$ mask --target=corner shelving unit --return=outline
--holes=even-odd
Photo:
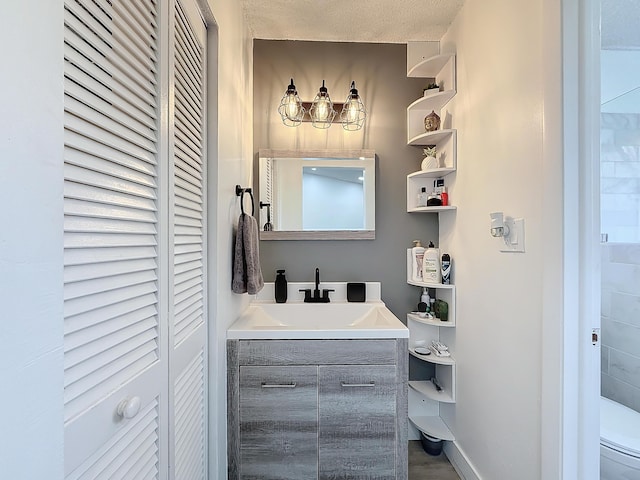
[[[447,302],[449,307],[448,322],[435,318],[426,318],[414,313],[407,313],[407,325],[410,331],[409,354],[423,362],[432,363],[435,372],[434,376],[440,391],[430,379],[409,380],[409,421],[420,431],[429,436],[453,442],[454,435],[440,415],[440,404],[454,404],[456,400],[456,362],[451,340],[455,333],[456,321],[456,292],[455,285],[434,284],[414,281],[411,277],[411,249],[407,249],[407,284],[429,288],[437,298]],[[450,128],[429,132],[424,132],[424,117],[435,110],[440,117],[442,127],[451,125],[445,106],[456,95],[456,76],[455,55],[439,53],[439,42],[410,42],[407,46],[407,77],[433,78],[442,91],[419,98],[407,107],[407,144],[420,147],[435,145],[440,167],[411,173],[407,177],[407,213],[444,213],[457,210],[455,206],[416,207],[416,198],[422,187],[432,187],[434,179],[446,177],[457,171],[457,130]],[[438,357],[434,354],[424,356],[414,352],[417,346],[428,346],[432,340],[443,341],[449,348],[451,357]]]

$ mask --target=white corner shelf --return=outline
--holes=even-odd
[[[434,79],[440,88],[440,92],[424,95],[412,102],[407,108],[407,144],[415,147],[436,146],[437,168],[407,174],[407,213],[443,213],[456,211],[456,206],[417,207],[417,197],[424,187],[428,193],[433,192],[435,179],[444,178],[457,171],[457,130],[450,128],[451,116],[446,106],[457,94],[456,75],[456,54],[441,53],[439,42],[407,42],[407,77]],[[409,330],[409,356],[431,365],[427,371],[434,371],[433,375],[443,390],[438,391],[431,381],[423,377],[409,381],[409,420],[418,430],[431,437],[449,441],[456,439],[441,416],[441,404],[452,404],[456,402],[456,362],[455,358],[456,294],[455,284],[436,284],[413,280],[411,251],[410,247],[407,251],[407,284],[430,289],[430,294],[448,303],[448,321],[444,322],[437,318],[425,318],[413,313],[407,313],[407,326]],[[429,346],[433,340],[440,341],[448,346],[451,353],[450,357],[439,357],[432,353],[426,356],[415,353],[415,346]],[[433,111],[440,116],[442,129],[431,132],[425,132],[423,119]]]
[[[450,393],[445,390],[438,391],[435,386],[431,381],[409,381],[409,387],[425,397],[432,400],[444,403],[455,403],[455,401],[452,397]]]
[[[446,320],[448,321],[443,321],[437,318],[430,318],[422,317],[417,314],[412,313],[408,313],[407,316],[408,320],[427,325],[438,327],[450,328],[456,326],[455,319],[452,321]]]
[[[447,74],[450,78],[455,78],[455,54],[438,54],[425,59],[417,63],[407,70],[407,77],[412,78],[434,78],[439,85],[438,77]]]
[[[452,167],[448,167],[417,171],[412,173],[407,176],[408,179],[417,180],[428,178],[439,178],[444,177],[456,171],[456,167],[455,165]]]
[[[456,133],[456,129],[443,129],[430,132],[424,132],[424,116],[418,117],[408,124],[408,139],[407,144],[411,146],[421,146],[436,145],[436,149],[439,150],[445,148],[445,143],[451,141],[452,137],[455,137]],[[455,144],[455,138],[453,138],[454,142]]]
[[[410,415],[409,419],[416,428],[427,435],[447,441],[454,441],[455,439],[453,434],[444,422],[439,416],[416,416]]]
[[[413,347],[409,347],[409,353],[413,356],[417,358],[426,362],[434,364],[452,366],[456,364],[455,360],[452,356],[446,357],[441,357],[437,356],[433,353],[429,355],[423,355],[416,353]]]
[[[442,91],[428,95],[424,95],[416,100],[407,107],[407,111],[423,111],[428,113],[432,111],[440,112],[441,110],[456,94],[456,90],[448,90]]]
[[[450,206],[440,206],[424,207],[420,207],[408,208],[407,211],[409,213],[435,213],[451,211],[456,210],[457,207],[449,205]]]

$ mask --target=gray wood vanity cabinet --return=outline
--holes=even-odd
[[[228,443],[229,479],[279,479],[370,479],[407,479],[407,339],[378,339],[374,340],[228,340]]]

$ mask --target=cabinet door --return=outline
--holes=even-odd
[[[317,366],[242,366],[240,370],[239,379],[240,403],[239,415],[240,429],[240,479],[304,480],[318,478],[318,444],[317,433],[318,421]]]
[[[391,365],[382,366],[321,366],[318,371],[319,395],[319,479],[395,479],[396,429],[396,367]]]

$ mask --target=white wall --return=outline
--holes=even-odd
[[[217,137],[217,158],[210,157],[209,192],[212,204],[209,220],[210,249],[209,306],[209,327],[210,337],[209,363],[210,403],[209,474],[211,479],[226,478],[226,329],[237,317],[249,300],[248,294],[240,295],[231,293],[231,285],[233,233],[240,213],[239,200],[235,195],[235,185],[250,186],[252,182],[252,127],[253,121],[252,104],[252,41],[244,24],[240,2],[233,0],[207,0],[217,26],[217,52],[210,52],[209,59],[210,64],[217,56],[217,117],[212,115],[209,119],[210,133],[209,138]]]
[[[2,48],[3,72],[0,76],[0,90],[3,94],[0,122],[0,279],[0,430],[0,477],[14,480],[61,479],[63,474],[63,453],[62,396],[63,374],[62,351],[63,333],[62,329],[63,207],[63,140],[62,136],[63,90],[62,0],[37,0],[33,2],[6,2],[0,22],[0,44]]]
[[[559,67],[544,56],[547,13],[543,11],[543,3],[523,0],[467,0],[442,41],[442,50],[457,53],[457,95],[447,107],[452,115],[453,127],[458,129],[458,170],[449,192],[458,207],[455,217],[440,216],[441,247],[452,254],[457,295],[456,357],[457,361],[457,404],[440,409],[441,413],[454,432],[458,449],[465,455],[481,478],[488,479],[540,479],[543,466],[541,445],[542,349],[545,243],[560,244],[561,232],[557,229],[544,238],[542,233],[547,221],[544,216],[543,195],[558,198],[557,208],[561,209],[561,192],[544,187],[550,170],[560,170],[560,157],[544,158],[545,127],[560,130],[561,118],[545,111],[545,81],[561,84]],[[526,254],[499,253],[500,241],[489,235],[489,214],[493,210],[525,219]],[[550,18],[559,24],[557,11]],[[558,304],[558,321],[561,322],[561,308]]]

